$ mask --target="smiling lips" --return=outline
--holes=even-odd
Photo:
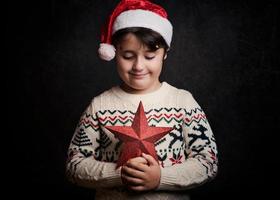
[[[128,73],[136,79],[141,79],[145,77],[145,76],[149,74],[147,73]]]

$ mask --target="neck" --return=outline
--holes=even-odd
[[[162,83],[160,83],[159,81],[157,82],[152,86],[146,89],[136,89],[131,87],[124,83],[122,83],[120,87],[126,92],[132,94],[145,94],[153,92],[157,90],[161,87]]]

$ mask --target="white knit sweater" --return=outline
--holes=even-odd
[[[161,86],[157,91],[141,95],[125,93],[118,85],[94,98],[81,117],[71,142],[69,149],[67,164],[67,175],[71,181],[79,185],[96,189],[96,199],[184,199],[188,198],[187,189],[200,185],[208,180],[212,179],[217,174],[217,149],[214,137],[209,124],[203,111],[188,91],[176,88],[163,81]],[[161,168],[161,177],[160,184],[157,190],[147,192],[139,193],[127,191],[122,184],[120,176],[120,171],[116,169],[116,163],[122,147],[121,143],[105,126],[119,125],[131,126],[134,115],[140,101],[142,101],[149,126],[175,127],[171,132],[155,143],[155,147]]]

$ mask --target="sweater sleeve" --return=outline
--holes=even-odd
[[[195,187],[204,183],[212,179],[216,176],[218,167],[217,150],[215,139],[213,133],[209,124],[203,111],[197,103],[191,96],[191,100],[190,105],[192,105],[185,110],[185,118],[183,128],[184,139],[186,144],[185,149],[186,160],[182,163],[173,165],[169,167],[161,168],[161,177],[160,184],[157,190],[180,190],[189,189]]]
[[[96,115],[93,106],[93,101],[85,111],[81,117],[71,141],[68,151],[68,158],[66,164],[66,175],[68,179],[72,182],[76,184],[85,187],[94,188],[105,187],[103,188],[117,187],[121,185],[121,181],[120,170],[116,168],[116,163],[104,162],[100,161],[97,159],[100,154],[99,149],[100,149],[97,141],[100,139],[100,129]]]

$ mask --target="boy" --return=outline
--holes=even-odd
[[[172,35],[172,26],[168,19],[165,10],[159,6],[148,1],[123,0],[118,4],[110,18],[107,28],[103,33],[102,43],[99,50],[99,54],[102,59],[110,60],[115,57],[117,68],[122,84],[104,92],[93,99],[81,118],[69,148],[69,158],[67,164],[67,170],[70,180],[80,185],[96,189],[96,199],[188,199],[187,189],[197,186],[215,177],[217,170],[217,150],[215,140],[209,124],[203,111],[189,92],[172,86],[165,82],[160,82],[159,77],[171,43]],[[135,125],[142,108],[143,123],[150,127],[170,127],[170,131],[152,144],[156,155],[144,153],[127,160],[118,167],[116,162],[131,149],[123,148],[126,141],[119,138],[113,130],[114,128],[125,127],[122,129],[141,129],[142,125]]]

